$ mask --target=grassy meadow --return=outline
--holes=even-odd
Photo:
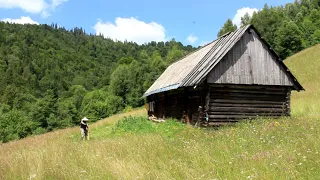
[[[289,58],[285,62],[307,91],[292,93],[292,117],[279,119],[259,119],[251,123],[247,122],[239,123],[217,129],[203,129],[193,128],[169,119],[166,123],[156,124],[145,120],[145,109],[139,109],[107,118],[90,125],[90,141],[81,141],[79,127],[61,130],[0,145],[0,179],[320,179],[320,89],[320,46],[316,46]]]

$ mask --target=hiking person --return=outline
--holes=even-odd
[[[88,130],[89,128],[87,122],[89,119],[85,117],[81,120],[80,125],[81,135],[81,139],[84,140],[84,139],[88,140]]]

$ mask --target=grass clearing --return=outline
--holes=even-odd
[[[0,179],[26,179],[32,177],[36,179],[139,179],[234,179],[313,179],[319,176],[320,160],[319,156],[320,148],[320,128],[319,119],[282,118],[276,121],[263,119],[250,123],[241,123],[216,130],[212,129],[195,129],[181,124],[173,131],[167,123],[159,124],[152,124],[148,131],[137,132],[126,126],[128,131],[122,131],[115,136],[110,132],[109,136],[84,142],[68,137],[78,132],[64,132],[58,137],[45,142],[41,146],[41,140],[51,138],[46,134],[40,139],[33,139],[35,146],[31,144],[23,147],[21,144],[24,140],[1,145],[1,150],[5,152],[0,157],[3,161],[0,167]],[[140,121],[142,118],[131,118],[132,121]],[[166,127],[166,133],[157,130]],[[18,149],[13,145],[19,145]]]
[[[316,46],[289,58],[286,63],[307,91],[297,93],[293,91],[292,100],[292,117],[277,119],[259,119],[255,121],[235,124],[217,129],[203,129],[193,128],[173,121],[157,124],[145,120],[145,109],[140,109],[127,113],[119,114],[90,125],[90,141],[81,142],[79,128],[61,130],[0,145],[1,154],[0,173],[0,179],[318,179],[320,175],[320,97],[320,71],[320,46]]]

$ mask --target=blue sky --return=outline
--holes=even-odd
[[[49,24],[56,23],[69,29],[76,27],[82,27],[89,33],[96,34],[100,33],[107,37],[119,40],[125,40],[134,41],[140,44],[150,41],[164,41],[174,38],[186,45],[190,44],[194,46],[198,46],[215,39],[219,30],[228,18],[232,19],[237,24],[242,16],[245,12],[251,13],[260,9],[267,3],[269,5],[284,5],[294,0],[248,0],[236,1],[226,0],[222,1],[204,0],[163,0],[159,1],[149,0],[112,0],[30,0],[0,0],[0,20],[5,21],[19,23]]]

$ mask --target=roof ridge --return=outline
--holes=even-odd
[[[177,63],[185,58],[190,55],[197,52],[202,49],[216,41],[217,39],[203,46],[200,47],[202,48],[199,48],[194,51],[190,52],[182,57],[178,60],[170,64],[168,67],[172,65]]]
[[[242,31],[244,32],[251,26],[249,25],[242,28],[240,28],[232,32],[226,33],[225,36],[222,36],[216,40],[220,40],[219,41],[216,45],[215,44],[212,48],[203,58],[193,69],[182,81],[180,87],[185,85],[188,84],[192,86],[195,85],[197,85],[197,83],[202,81],[202,77],[207,73],[201,74],[201,71],[205,68],[209,65],[210,66],[209,69],[210,69],[214,68],[214,66],[211,68],[212,65],[217,63],[215,63],[215,62],[219,62],[222,58],[221,57],[223,53],[219,53],[221,54],[214,60],[216,61],[212,64],[211,65],[210,61],[207,62],[208,59],[218,48],[219,50],[224,47],[226,49],[226,53],[230,50],[229,46],[233,47],[234,45],[241,38],[236,39],[235,43],[227,43],[229,42],[231,37],[236,36],[235,38],[237,38],[240,34],[241,36],[243,35]],[[196,77],[201,78],[200,81],[195,79],[198,78]],[[200,72],[199,69],[202,67],[203,67]],[[215,49],[214,50],[214,51],[211,50]],[[200,77],[197,76],[201,75],[200,76]]]

